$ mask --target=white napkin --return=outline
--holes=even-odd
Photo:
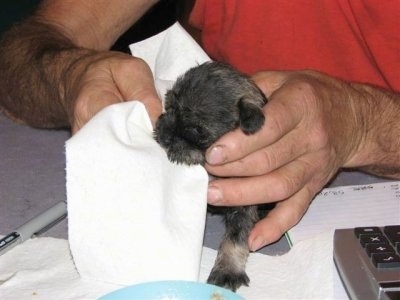
[[[119,284],[130,284],[145,281],[168,279],[178,279],[197,280],[198,276],[206,213],[206,191],[208,180],[205,170],[200,166],[187,166],[170,163],[165,152],[153,138],[151,124],[143,104],[135,101],[111,106],[99,113],[67,143],[67,177],[69,241],[76,266],[82,277],[96,279]]]
[[[152,127],[144,106],[139,102],[133,101],[110,106],[99,113],[73,137],[67,143],[66,149],[67,163],[67,185],[69,237],[71,250],[77,269],[83,278],[90,278],[120,284],[129,284],[146,281],[169,279],[198,280],[206,213],[206,193],[208,178],[206,171],[200,166],[187,166],[170,163],[165,152],[155,141],[152,134]],[[187,51],[186,42],[189,35],[177,24],[170,30],[141,43],[136,47],[146,49],[142,54],[154,72],[156,80],[165,88],[173,83],[177,77],[190,67],[208,58],[202,54],[199,61],[192,51]]]
[[[130,50],[133,56],[139,57],[146,61],[153,72],[156,88],[162,100],[167,89],[171,87],[179,75],[181,75],[190,68],[210,60],[208,56],[204,51],[182,27],[179,23],[176,23],[168,29],[146,40],[130,45]]]
[[[122,286],[94,280],[85,280],[79,277],[68,250],[68,244],[66,240],[47,238],[36,238],[28,241],[0,257],[0,299],[14,300],[27,299],[43,300],[52,299],[96,299],[114,290],[121,288]],[[287,254],[280,256],[271,256],[260,254],[251,254],[247,266],[247,272],[251,280],[250,287],[241,287],[237,293],[247,300],[272,299],[347,299],[344,290],[337,294],[333,289],[333,282],[332,278],[334,270],[332,255],[332,232],[323,232],[313,238],[302,241],[295,245]],[[205,282],[216,257],[216,251],[208,248],[204,248],[201,261],[200,281]]]

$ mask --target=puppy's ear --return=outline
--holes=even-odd
[[[252,102],[242,98],[238,103],[239,113],[240,127],[242,131],[246,134],[253,134],[263,126],[265,119],[265,117],[263,113],[262,108],[253,103]]]

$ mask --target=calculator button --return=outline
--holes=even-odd
[[[379,285],[383,292],[386,297],[381,297],[381,299],[400,299],[400,281],[394,281],[392,282],[380,282]]]
[[[371,258],[372,254],[379,253],[384,253],[386,254],[391,253],[395,254],[395,251],[391,245],[383,243],[380,243],[376,244],[367,244],[365,248],[365,249],[367,253]]]
[[[372,260],[375,266],[379,268],[400,268],[400,258],[397,254],[391,253],[386,254],[384,253],[377,253],[372,255]]]
[[[396,246],[400,245],[400,226],[396,226],[395,225],[391,226],[385,226],[384,228],[384,232],[390,241],[394,246]]]
[[[378,244],[382,243],[389,244],[389,243],[386,237],[385,237],[381,234],[363,234],[359,237],[361,245],[364,247],[369,244]]]
[[[381,234],[381,231],[379,227],[356,227],[354,230],[355,234],[357,237],[358,238],[363,234]]]

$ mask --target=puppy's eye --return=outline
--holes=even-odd
[[[197,126],[192,126],[194,127],[187,127],[182,130],[180,135],[183,138],[188,142],[197,147],[201,148],[205,148],[209,145],[209,141],[207,133],[205,129],[201,127]]]
[[[183,138],[191,140],[194,136],[197,136],[197,130],[193,128],[184,128],[182,131],[182,136]]]

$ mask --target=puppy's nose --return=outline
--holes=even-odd
[[[169,147],[174,141],[173,141],[176,129],[173,123],[173,122],[170,121],[171,117],[169,117],[165,114],[163,114],[158,120],[154,131],[154,135],[155,139],[161,146],[165,147]]]

